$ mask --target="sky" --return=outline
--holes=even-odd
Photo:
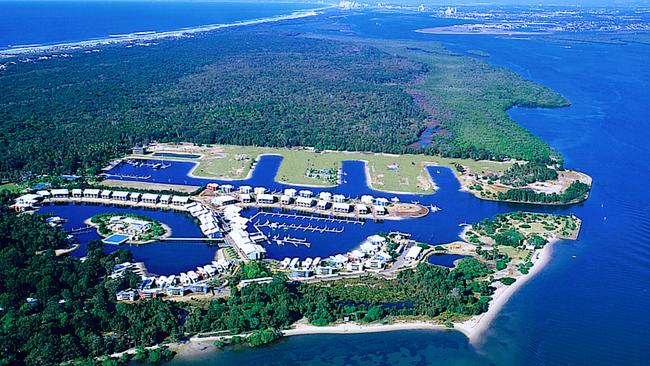
[[[458,1],[448,0],[346,0],[349,1],[356,1],[361,3],[372,4],[380,3],[389,4],[419,5],[422,4],[432,6],[450,6],[473,5],[544,5],[599,6],[620,6],[631,5],[650,6],[650,0],[462,0]],[[263,1],[247,0],[0,0],[0,2],[5,1],[101,1],[105,2],[110,1],[158,1],[175,2],[190,1],[213,2],[276,2],[295,3],[299,2],[316,3],[338,3],[339,0],[267,0]]]

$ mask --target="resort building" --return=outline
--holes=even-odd
[[[22,211],[29,208],[36,206],[42,199],[42,197],[36,194],[26,194],[15,199],[15,204],[11,207],[18,211]]]
[[[239,187],[239,192],[242,194],[250,194],[252,191],[252,187],[247,185],[244,185]]]
[[[142,195],[142,201],[145,203],[152,204],[156,204],[158,201],[159,194],[147,193],[146,193]]]
[[[317,266],[315,269],[316,276],[317,275],[331,275],[335,274],[336,270],[334,267],[326,266]]]
[[[229,193],[233,191],[234,187],[232,186],[234,185],[226,184],[220,187],[221,192],[225,193]]]
[[[187,289],[181,286],[169,286],[168,288],[167,286],[166,292],[168,296],[183,296],[187,293]]]
[[[422,251],[422,247],[415,245],[410,248],[406,254],[404,258],[408,261],[413,261],[417,260],[419,256]]]
[[[257,187],[253,189],[255,190],[254,191],[255,195],[261,195],[266,193],[266,188],[262,187]]]
[[[257,195],[256,199],[259,204],[273,204],[275,200],[275,198],[273,195],[269,194],[257,194]]]
[[[383,206],[374,206],[373,208],[376,215],[385,215],[387,211],[386,212],[386,208]]]
[[[314,204],[314,200],[313,198],[301,197],[303,196],[296,198],[296,205],[299,207],[312,207]]]
[[[53,198],[58,199],[64,199],[69,197],[69,193],[70,194],[68,189],[54,189],[51,191]]]
[[[363,264],[359,262],[350,262],[348,263],[347,263],[346,267],[348,271],[357,272],[362,271],[363,269]]]
[[[121,191],[115,191],[112,196],[114,200],[122,201],[126,201],[128,200],[129,192]]]
[[[223,196],[218,196],[213,198],[211,201],[214,204],[218,206],[225,206],[237,203],[237,201],[234,197],[227,195],[221,195]]]
[[[386,238],[382,236],[378,235],[372,235],[367,238],[367,241],[375,245],[379,246],[385,244],[386,240]]]
[[[219,184],[215,183],[208,183],[206,187],[208,191],[217,191],[219,188]]]
[[[142,195],[138,192],[132,192],[130,195],[130,201],[135,203],[139,202]]]
[[[364,204],[369,205],[373,205],[374,199],[374,197],[370,195],[362,195],[360,201]]]
[[[299,196],[305,198],[311,198],[313,196],[313,192],[309,190],[300,190],[298,193]]]
[[[233,243],[237,248],[247,259],[252,260],[258,260],[264,258],[266,254],[266,250],[261,246],[253,243],[249,236],[247,232],[243,230],[235,229],[237,230],[233,230],[229,233],[229,237],[232,239]]]
[[[282,195],[280,198],[280,203],[283,204],[287,205],[291,203],[292,201],[292,197],[288,195]]]
[[[251,195],[247,193],[243,193],[239,195],[240,201],[240,202],[245,203],[251,203],[252,201]]]
[[[80,189],[73,189],[72,192],[72,197],[75,198],[81,198],[82,196],[82,190]]]
[[[296,189],[289,188],[284,190],[284,195],[291,197],[295,197],[297,192]]]
[[[136,298],[138,294],[136,290],[130,290],[128,291],[121,291],[116,294],[116,300],[119,301],[135,301]]]
[[[329,202],[326,200],[321,199],[321,200],[318,201],[316,207],[320,210],[326,210],[329,206]]]
[[[296,279],[307,278],[311,277],[313,272],[311,270],[307,269],[295,269],[295,268],[291,270],[291,276],[289,277]]]
[[[174,195],[172,198],[172,202],[171,200],[172,205],[186,205],[189,201],[189,197],[185,196],[180,196]]]
[[[85,198],[89,198],[94,199],[99,198],[101,191],[98,189],[85,189],[83,192],[84,199]]]
[[[346,203],[339,202],[335,202],[333,205],[333,208],[334,212],[341,213],[349,213],[350,209],[350,205]]]
[[[47,190],[40,190],[35,193],[43,199],[47,199],[51,198],[51,193]]]
[[[112,192],[113,191],[107,190],[103,190],[101,193],[101,198],[107,200],[111,198]]]
[[[344,203],[346,200],[345,196],[340,194],[337,194],[333,196],[333,201],[336,203]]]
[[[329,192],[321,192],[319,195],[319,199],[325,201],[331,201],[332,197],[332,194]]]
[[[385,265],[385,261],[383,259],[379,258],[370,258],[372,259],[368,259],[365,263],[365,267],[374,270],[378,270],[383,269]]]
[[[170,204],[171,200],[171,196],[165,194],[160,196],[159,201],[162,204]]]
[[[368,209],[366,205],[362,204],[357,204],[355,207],[356,211],[359,215],[363,215],[368,214]]]

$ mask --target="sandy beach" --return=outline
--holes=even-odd
[[[30,45],[4,50],[0,50],[0,59],[24,55],[75,50],[122,43],[137,42],[149,42],[161,39],[187,37],[195,34],[233,27],[243,26],[297,19],[318,15],[324,10],[330,7],[323,7],[315,9],[294,12],[290,14],[257,19],[247,20],[225,24],[213,24],[190,28],[161,32],[137,32],[128,34],[109,36],[104,38],[77,42],[55,44],[51,45]]]

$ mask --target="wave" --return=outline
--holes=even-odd
[[[141,31],[124,34],[113,34],[106,37],[88,40],[47,45],[38,44],[17,46],[4,50],[0,50],[0,58],[6,58],[29,54],[37,54],[55,51],[60,51],[129,42],[146,41],[168,38],[177,38],[190,36],[194,34],[207,32],[215,30],[233,27],[244,26],[310,17],[321,14],[323,10],[331,8],[331,6],[321,8],[295,11],[289,14],[245,20],[222,24],[211,24],[185,28],[169,31]]]

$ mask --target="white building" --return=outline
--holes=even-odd
[[[257,187],[253,189],[255,190],[254,191],[255,195],[261,195],[266,193],[267,189],[263,187]]]
[[[99,198],[99,196],[101,191],[98,189],[85,189],[83,192],[84,199],[85,198],[94,198],[92,199]]]
[[[298,193],[300,197],[309,198],[313,196],[313,192],[309,190],[300,190]]]
[[[160,196],[159,201],[162,204],[170,204],[171,200],[171,196],[165,194]]]
[[[232,186],[234,185],[226,184],[220,187],[221,192],[225,193],[229,193],[233,191],[234,187]]]
[[[292,197],[287,195],[282,195],[280,198],[280,203],[286,205],[291,203],[292,201]]]
[[[246,193],[241,193],[239,197],[241,202],[244,203],[250,203],[252,202],[252,198],[250,194]]]
[[[103,190],[101,193],[101,198],[103,199],[107,199],[107,200],[111,198],[112,192],[113,191],[107,190]]]
[[[137,192],[132,192],[130,196],[130,201],[133,202],[139,202],[141,197],[141,194]]]
[[[82,190],[80,189],[73,189],[72,192],[72,197],[75,198],[81,198],[82,196]]]
[[[329,192],[322,192],[319,194],[319,198],[320,200],[329,201],[332,199],[332,194]]]
[[[296,189],[289,188],[284,190],[284,195],[291,197],[295,197],[297,192]]]
[[[275,198],[273,195],[269,194],[257,194],[256,199],[259,204],[273,204],[275,200]]]
[[[159,196],[158,194],[150,193],[146,193],[142,195],[142,201],[149,204],[156,204],[158,201]]]
[[[357,204],[355,207],[358,214],[360,215],[364,215],[368,213],[368,209],[366,205],[362,204]]]
[[[241,251],[244,256],[250,260],[258,260],[264,258],[266,254],[266,250],[261,246],[253,243],[246,231],[237,229],[230,232],[229,235],[233,242],[236,247]]]
[[[386,208],[383,206],[374,206],[373,208],[376,215],[385,215],[387,211],[386,212]]]
[[[406,254],[405,257],[406,260],[411,261],[417,260],[423,249],[419,246],[415,245],[410,248]]]
[[[112,196],[114,200],[122,201],[126,201],[128,200],[129,192],[121,191],[115,191]]]
[[[174,195],[172,198],[172,205],[186,205],[189,201],[189,197],[187,196],[180,196]]]
[[[247,185],[244,185],[239,187],[239,192],[242,194],[250,194],[252,191],[252,187]]]
[[[374,201],[374,197],[370,195],[362,195],[360,201],[361,199],[361,202],[367,205],[372,205]]]
[[[334,212],[341,213],[349,213],[350,209],[350,205],[346,203],[339,202],[335,202],[333,205],[333,208]]]
[[[333,201],[336,203],[344,203],[346,201],[346,197],[345,196],[340,194],[337,194],[333,196]]]
[[[300,207],[312,207],[314,204],[314,200],[313,198],[301,197],[303,196],[296,198],[296,205]]]
[[[67,189],[54,189],[51,191],[53,198],[59,199],[68,198],[69,196],[69,190]]]
[[[321,199],[321,200],[318,201],[316,205],[317,209],[321,210],[325,210],[328,208],[329,204],[330,203],[326,200]]]
[[[215,197],[211,200],[212,204],[219,206],[225,206],[237,203],[237,201],[234,197],[227,195],[221,195],[223,196],[219,196]]]

